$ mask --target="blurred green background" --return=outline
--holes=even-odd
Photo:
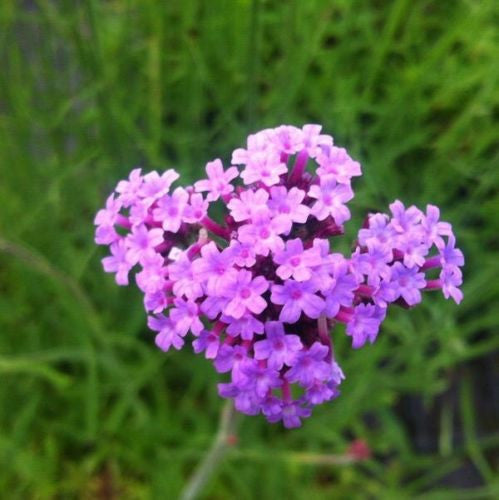
[[[147,170],[176,167],[188,182],[201,175],[205,162],[217,156],[226,160],[251,131],[280,124],[320,123],[363,164],[364,176],[354,182],[357,195],[349,206],[356,215],[347,230],[353,236],[366,210],[384,210],[395,197],[423,207],[429,202],[441,205],[443,219],[451,222],[466,256],[464,300],[459,307],[436,294],[427,296],[422,306],[410,311],[392,309],[376,344],[354,352],[340,331],[335,336],[339,359],[347,376],[339,399],[317,408],[301,429],[289,431],[267,424],[261,417],[241,418],[237,443],[203,492],[206,498],[498,498],[499,394],[497,359],[499,308],[499,3],[494,0],[279,0],[108,0],[2,0],[0,7],[0,359],[0,498],[176,498],[214,436],[222,403],[215,391],[220,378],[205,359],[188,351],[163,354],[154,346],[137,289],[117,287],[99,264],[106,252],[93,244],[93,217],[117,181],[138,164]],[[372,459],[352,466],[327,465],[325,455],[343,454],[353,439],[364,439],[373,451]]]

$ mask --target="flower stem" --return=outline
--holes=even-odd
[[[237,417],[232,400],[227,400],[220,415],[219,425],[217,434],[210,449],[209,449],[193,474],[189,479],[180,497],[183,500],[193,500],[199,496],[205,486],[214,474],[217,468],[223,460],[226,453],[231,446],[234,435],[236,429]]]

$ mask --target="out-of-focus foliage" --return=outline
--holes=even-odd
[[[467,259],[463,302],[460,308],[433,293],[415,311],[391,311],[376,345],[352,352],[341,330],[334,333],[337,353],[347,377],[339,400],[319,408],[300,430],[286,431],[259,418],[243,418],[237,444],[207,488],[206,498],[408,498],[487,498],[499,495],[493,451],[499,445],[497,377],[492,361],[498,346],[499,309],[499,4],[494,0],[387,1],[335,0],[191,0],[164,2],[152,0],[48,0],[0,1],[0,375],[0,491],[11,498],[175,498],[214,435],[221,403],[216,393],[217,376],[203,359],[188,352],[163,354],[154,347],[137,290],[117,287],[99,265],[104,253],[93,244],[93,216],[117,181],[138,164],[147,169],[175,166],[188,181],[199,176],[207,160],[228,155],[250,131],[283,123],[320,123],[363,164],[364,176],[355,182],[357,195],[350,207],[357,214],[383,209],[396,197],[423,207],[429,202],[442,206],[442,219],[451,221]],[[315,454],[342,453],[354,437],[367,440],[375,457],[359,466],[314,465]],[[361,219],[349,222],[349,234],[354,235]]]

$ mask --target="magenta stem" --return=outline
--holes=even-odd
[[[348,323],[351,319],[353,313],[353,309],[350,311],[351,308],[341,308],[337,315],[335,316],[335,320],[339,321],[343,323]]]
[[[283,399],[285,402],[289,402],[291,399],[291,392],[289,382],[285,378],[283,379],[282,390]]]
[[[210,217],[206,216],[202,219],[201,223],[207,230],[220,237],[228,241],[230,240],[230,234],[228,229],[223,227],[214,221]]]
[[[433,280],[428,280],[425,288],[423,289],[426,290],[437,290],[442,288],[442,284],[440,279],[435,279]]]
[[[374,291],[374,289],[368,285],[365,284],[361,284],[355,291],[356,294],[366,298],[370,298],[372,295]]]
[[[420,269],[422,271],[429,269],[441,267],[441,260],[440,256],[435,256],[428,258]]]
[[[317,323],[318,325],[318,331],[321,342],[329,348],[327,359],[330,363],[332,360],[333,352],[333,348],[331,339],[329,334],[327,320],[326,316],[322,315],[318,319]]]
[[[296,184],[302,177],[306,167],[309,156],[306,150],[302,150],[297,156],[295,162],[292,172],[289,178],[289,184]]]
[[[124,228],[129,229],[131,228],[131,224],[128,218],[121,214],[117,214],[116,219],[116,224],[119,225]]]

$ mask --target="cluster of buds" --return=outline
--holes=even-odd
[[[218,373],[230,372],[230,382],[218,384],[219,395],[233,399],[237,410],[252,415],[261,413],[271,422],[282,421],[285,427],[298,427],[314,406],[335,398],[344,375],[335,358],[330,333],[338,322],[344,323],[354,349],[375,341],[390,304],[412,307],[421,301],[421,291],[441,289],[445,297],[461,302],[463,253],[457,248],[450,224],[439,221],[439,209],[429,204],[424,212],[413,206],[407,208],[398,200],[390,205],[390,215],[378,213],[368,215],[350,256],[334,252],[334,239],[344,233],[343,224],[351,218],[347,204],[353,197],[351,178],[362,175],[360,164],[352,159],[344,148],[334,146],[332,137],[322,134],[319,125],[306,125],[301,128],[283,125],[274,129],[266,129],[248,137],[246,148],[233,151],[231,166],[225,169],[219,158],[206,164],[206,178],[189,187],[171,187],[180,175],[174,170],[143,174],[139,168],[132,171],[128,179],[120,182],[96,217],[96,243],[109,246],[111,255],[103,259],[104,270],[114,273],[118,285],[128,285],[130,270],[135,269],[135,282],[143,293],[149,328],[156,332],[156,345],[165,351],[182,348],[190,331],[194,351],[212,361]]]

